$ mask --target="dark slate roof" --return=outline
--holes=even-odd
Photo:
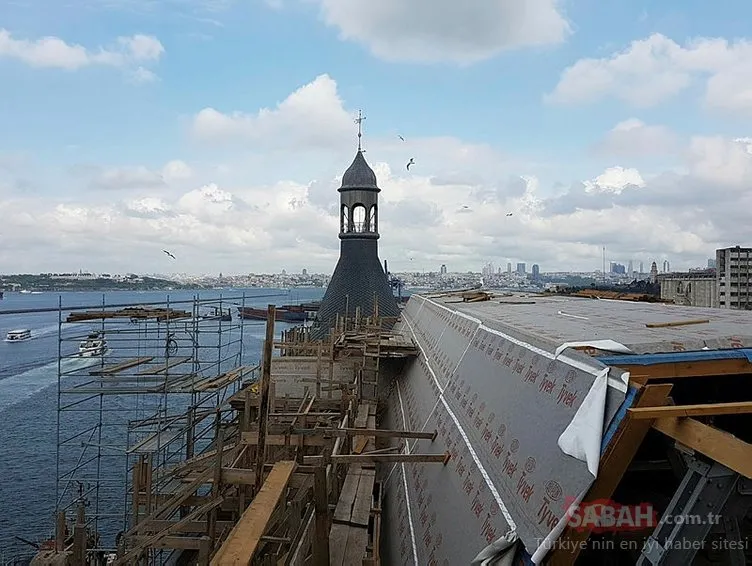
[[[360,307],[362,317],[373,315],[374,296],[378,303],[380,317],[396,317],[400,314],[398,306],[378,257],[377,240],[348,239],[342,241],[340,257],[317,314],[317,321],[312,333],[314,338],[324,338],[335,324],[336,314],[354,316],[357,307]]]
[[[345,172],[342,178],[342,183],[340,189],[356,188],[361,189],[378,189],[376,175],[366,161],[361,150],[358,150],[353,162]]]

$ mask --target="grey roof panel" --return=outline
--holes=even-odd
[[[356,155],[352,163],[343,175],[340,189],[349,189],[353,188],[362,189],[378,189],[377,180],[376,175],[366,161],[361,150],[359,150]]]

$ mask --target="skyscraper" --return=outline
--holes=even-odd
[[[517,263],[517,273],[521,275],[524,275],[526,272],[526,264],[524,263]]]
[[[539,278],[539,265],[537,264],[533,264],[532,267],[532,279],[534,280],[538,280]]]
[[[447,268],[445,264],[442,264],[440,268],[440,273],[441,275],[445,275],[447,272]]]

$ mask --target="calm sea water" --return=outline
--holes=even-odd
[[[56,461],[58,312],[17,315],[0,315],[0,341],[11,329],[31,328],[33,339],[21,343],[11,344],[0,342],[0,475],[3,479],[0,483],[0,565],[33,555],[35,550],[14,537],[20,537],[36,542],[52,535],[54,524]],[[0,302],[0,311],[54,307],[61,301],[64,307],[125,303],[144,303],[165,301],[168,295],[164,292],[112,292],[104,293],[79,293],[5,294],[5,299]],[[294,289],[287,291],[268,289],[247,290],[173,291],[169,293],[170,301],[188,300],[197,295],[202,299],[246,295],[246,306],[262,307],[269,303],[282,304],[320,299],[324,289]],[[111,457],[102,459],[102,474],[117,478],[109,488],[115,516],[121,510],[124,500],[122,485],[125,475],[123,458],[115,451]],[[255,363],[260,357],[265,330],[263,321],[245,321],[243,331],[244,364]],[[62,425],[85,429],[93,417],[92,412],[66,413],[66,419],[75,418],[76,422],[64,421]],[[114,426],[104,441],[115,445],[124,443],[124,430]],[[76,325],[63,325],[63,335],[80,335],[83,327]],[[63,369],[77,369],[88,360],[65,360]],[[128,400],[115,398],[108,401],[127,407]],[[74,465],[74,461],[67,455],[62,467]],[[289,326],[277,323],[277,333]]]

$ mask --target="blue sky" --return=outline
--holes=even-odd
[[[187,263],[169,269],[237,272],[303,268],[330,272],[336,258],[336,178],[352,160],[355,130],[348,120],[358,108],[364,108],[367,157],[378,173],[391,214],[382,225],[382,253],[396,269],[409,267],[406,257],[419,257],[427,269],[444,263],[459,270],[478,269],[487,261],[540,263],[544,269],[593,269],[600,265],[599,247],[606,244],[615,261],[670,259],[677,268],[703,263],[715,247],[752,239],[751,228],[730,229],[721,206],[745,201],[752,172],[747,136],[752,115],[752,49],[744,40],[752,6],[743,2],[660,2],[530,0],[523,10],[512,0],[469,0],[461,7],[447,0],[417,0],[408,7],[397,0],[167,0],[16,0],[0,5],[0,212],[14,220],[0,229],[0,237],[20,248],[0,250],[0,271],[88,268],[95,271],[143,271],[167,269],[152,249],[164,245],[180,250]],[[302,87],[299,102],[285,107],[283,100]],[[409,175],[402,166],[411,156],[420,165]],[[518,211],[512,223],[499,223],[506,210]],[[200,111],[209,108],[214,122],[199,121]],[[472,205],[473,214],[456,214],[464,203]],[[18,255],[23,246],[40,253]]]

